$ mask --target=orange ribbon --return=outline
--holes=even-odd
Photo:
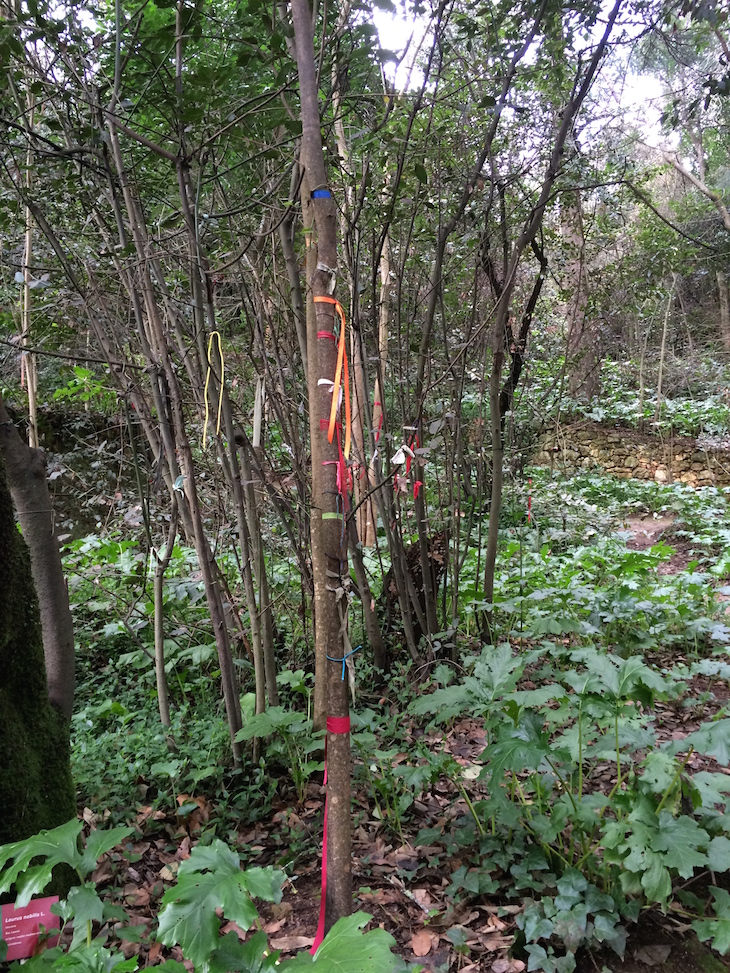
[[[349,382],[349,371],[345,340],[346,340],[346,322],[343,308],[337,299],[327,296],[313,296],[313,303],[325,303],[333,305],[340,319],[341,323],[338,346],[337,360],[328,430],[328,440],[331,444],[334,438],[340,383],[344,374],[344,393],[346,422],[345,427],[344,457],[349,460],[351,440],[351,412]]]

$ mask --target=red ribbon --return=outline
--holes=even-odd
[[[309,952],[314,955],[324,938],[326,905],[327,871],[328,819],[328,795],[326,795],[324,812],[322,854],[320,915],[314,942]],[[328,717],[326,723],[327,734],[346,734],[350,732],[351,726],[350,717]],[[327,787],[328,776],[327,771],[327,735],[325,741],[325,749],[324,786]]]
[[[322,465],[336,465],[336,483],[337,489],[342,498],[343,504],[343,511],[347,512],[349,508],[348,493],[352,490],[353,482],[352,474],[347,464],[341,443],[341,423],[336,423],[335,429],[337,434],[338,454],[339,457],[337,461],[325,461]],[[329,423],[327,419],[320,419],[320,428],[323,432],[329,428]]]

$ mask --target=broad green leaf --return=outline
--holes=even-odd
[[[303,714],[289,710],[283,707],[271,707],[262,713],[249,718],[235,738],[239,741],[243,741],[258,737],[265,737],[280,732],[297,732],[307,729],[311,729],[311,723]]]
[[[730,894],[723,889],[712,887],[712,892],[714,899],[713,907],[717,918],[696,921],[691,924],[701,941],[712,940],[711,947],[723,955],[730,953]]]
[[[95,868],[99,858],[117,845],[127,837],[133,833],[133,829],[128,827],[118,827],[106,830],[95,830],[90,833],[86,841],[86,845],[83,852],[79,869],[84,876],[91,872]]]
[[[685,753],[692,747],[702,755],[715,757],[722,766],[727,766],[730,761],[730,719],[724,719],[713,723],[705,724],[698,730],[691,733],[682,739],[670,743],[666,748],[667,752],[674,754],[679,753]]]
[[[714,872],[721,872],[730,871],[730,839],[724,836],[713,837],[708,847],[707,855],[710,866]]]
[[[388,973],[402,966],[400,959],[391,952],[396,942],[390,934],[378,928],[363,934],[362,930],[371,917],[364,913],[360,912],[351,916],[342,918],[335,923],[314,956],[304,952],[292,960],[281,962],[277,968],[285,973],[304,973],[312,969],[326,973]]]
[[[716,805],[726,805],[730,797],[730,777],[724,774],[702,771],[692,776],[692,783],[699,793],[704,808],[712,808]]]
[[[234,932],[229,932],[226,936],[220,939],[220,944],[212,955],[209,965],[209,973],[265,973],[278,968],[277,963],[279,955],[279,950],[269,951],[267,935],[262,932],[258,932],[244,942],[240,941],[238,935]]]
[[[675,819],[670,812],[664,810],[659,813],[659,830],[650,844],[654,852],[663,852],[664,863],[667,867],[676,869],[680,876],[686,879],[692,877],[695,868],[707,865],[708,861],[706,853],[698,851],[700,847],[707,847],[709,837],[706,831],[698,826],[695,820],[685,815]]]
[[[670,874],[664,863],[663,856],[652,851],[645,851],[645,863],[646,867],[641,877],[641,884],[649,902],[665,903],[671,893],[671,879]]]
[[[233,921],[244,930],[248,930],[258,917],[258,912],[247,893],[245,875],[240,869],[235,873],[203,873],[193,876],[181,876],[177,885],[166,892],[163,898],[163,909],[160,914],[157,939],[166,945],[179,944],[185,957],[197,966],[208,959],[218,940],[221,921],[216,914],[215,909],[222,909],[226,918]]]
[[[711,947],[722,955],[726,955],[730,950],[730,920],[726,919],[705,919],[703,920],[697,920],[692,923],[692,927],[696,933],[700,941],[711,941]]]
[[[27,839],[0,847],[0,893],[6,892],[15,884],[17,892],[16,906],[26,906],[33,896],[41,893],[50,882],[53,869],[57,864],[64,863],[77,870],[81,864],[82,857],[78,847],[78,837],[81,831],[82,823],[75,818],[67,823],[52,830],[44,831]],[[31,866],[30,862],[37,858],[45,859],[41,864]]]
[[[185,957],[197,965],[207,961],[218,943],[221,920],[215,912],[221,910],[226,919],[233,921],[243,930],[248,930],[259,915],[251,899],[251,889],[260,897],[275,901],[281,898],[281,878],[275,878],[274,869],[252,869],[251,874],[241,871],[238,856],[217,839],[208,846],[196,846],[188,859],[181,864],[178,874],[178,884],[167,891],[163,897],[157,939],[167,945],[179,944]]]
[[[644,763],[644,768],[639,781],[645,788],[653,793],[663,793],[675,779],[678,764],[676,758],[661,749],[649,753]]]
[[[73,911],[75,925],[89,921],[101,922],[103,918],[103,904],[97,893],[94,883],[81,886],[75,886],[69,892],[67,900]]]
[[[469,695],[465,686],[462,684],[439,688],[429,695],[425,695],[414,701],[409,708],[410,712],[417,716],[436,716],[437,722],[445,722],[466,710],[469,705]]]

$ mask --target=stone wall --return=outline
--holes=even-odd
[[[583,422],[561,428],[543,436],[533,461],[536,465],[550,466],[561,472],[596,469],[621,478],[652,479],[660,483],[680,482],[694,486],[730,486],[730,448],[711,447],[705,448],[695,440],[682,437],[667,438],[645,435],[629,429],[609,428]]]

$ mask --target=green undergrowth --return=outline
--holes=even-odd
[[[540,403],[540,414],[547,413],[554,417],[559,413],[566,420],[581,418],[608,425],[617,424],[664,435],[673,434],[695,438],[703,434],[725,437],[730,426],[730,403],[727,392],[727,365],[719,361],[705,360],[689,372],[674,372],[668,377],[665,371],[662,392],[657,391],[657,374],[645,374],[643,392],[641,388],[640,368],[638,362],[605,360],[601,367],[601,388],[595,399],[588,403],[567,396],[560,376],[565,361],[559,356],[548,362],[535,362],[533,379],[522,393],[525,403]]]
[[[243,943],[239,936],[260,925],[256,900],[280,903],[285,875],[272,867],[241,867],[240,856],[215,837],[209,843],[199,842],[179,865],[176,882],[164,894],[151,936],[157,944],[178,949],[188,965],[168,957],[157,967],[165,973],[187,973],[191,970],[207,973],[266,973],[277,969],[287,973],[354,971],[361,973],[389,973],[409,968],[392,953],[393,938],[380,928],[362,932],[371,916],[360,913],[338,920],[313,955],[303,950],[293,959],[280,960],[280,951],[270,947],[266,933],[257,930]],[[51,907],[60,920],[61,943],[42,950],[21,965],[27,971],[71,970],[86,973],[115,970],[119,973],[134,973],[141,961],[136,955],[126,959],[123,946],[150,936],[145,926],[138,926],[122,904],[120,890],[112,888],[100,893],[92,875],[99,860],[117,847],[125,855],[132,854],[131,828],[119,827],[104,831],[94,829],[82,840],[80,822],[76,820],[18,843],[0,846],[0,895],[13,891],[19,908],[50,884],[54,869],[63,865],[76,871],[77,883],[66,897]],[[236,927],[222,936],[224,921]],[[8,951],[0,940],[0,963]],[[10,970],[21,970],[20,962],[11,963]]]
[[[443,899],[452,910],[473,901],[519,909],[514,950],[531,971],[570,973],[579,948],[606,948],[622,955],[627,937],[645,912],[669,911],[721,953],[730,948],[730,830],[730,732],[728,630],[723,599],[727,594],[727,492],[587,476],[551,479],[545,471],[530,471],[507,491],[494,600],[486,604],[482,591],[483,558],[470,548],[463,563],[457,622],[426,669],[396,659],[387,687],[374,696],[368,654],[358,652],[352,741],[358,826],[393,842],[425,849],[408,881],[427,884],[435,874],[449,878]],[[87,539],[69,553],[81,579],[70,588],[84,636],[79,698],[73,733],[74,765],[81,801],[121,822],[139,805],[189,813],[191,794],[213,800],[214,813],[202,837],[234,839],[236,830],[286,807],[304,808],[310,783],[321,781],[322,743],[311,724],[312,677],[295,653],[282,661],[280,706],[253,717],[250,665],[240,659],[247,764],[237,775],[227,767],[229,741],[216,685],[218,660],[206,649],[210,640],[194,560],[186,549],[176,549],[165,589],[173,726],[164,734],[157,715],[145,588],[148,565],[132,544]],[[291,875],[300,857],[317,855],[311,833],[278,817],[279,840],[273,861]],[[645,551],[629,548],[627,522],[661,523],[661,531]],[[451,743],[460,734],[484,741],[465,758]],[[478,637],[484,615],[491,616],[493,645],[483,646]],[[468,946],[451,929],[455,949],[466,957]],[[112,615],[115,603],[127,606],[124,621]],[[253,740],[262,748],[258,763],[251,762]]]

